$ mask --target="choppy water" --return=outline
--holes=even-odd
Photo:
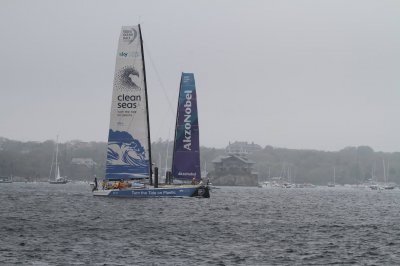
[[[367,190],[347,188],[269,189],[224,187],[213,192],[210,199],[144,199],[140,200],[91,197],[88,185],[79,184],[53,185],[41,183],[0,184],[0,265],[224,265],[314,265],[337,264],[382,265],[400,265],[400,190],[378,192]]]

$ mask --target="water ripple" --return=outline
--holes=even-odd
[[[235,265],[324,265],[329,264],[400,265],[400,228],[399,222],[400,191],[379,192],[346,188],[283,189],[236,188],[226,187],[215,191],[210,199],[149,199],[141,200],[98,198],[91,197],[89,187],[79,184],[58,185],[23,183],[0,185],[0,198],[2,205],[0,212],[0,264],[45,265]]]

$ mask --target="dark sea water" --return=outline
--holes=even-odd
[[[381,265],[400,265],[400,190],[384,191],[339,187],[331,188],[273,189],[223,187],[212,192],[210,199],[122,199],[93,197],[87,184],[52,185],[45,183],[13,183],[0,185],[0,265],[213,265],[321,265],[332,264]]]

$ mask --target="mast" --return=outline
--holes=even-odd
[[[334,173],[333,178],[333,183],[335,186],[335,177],[336,179],[335,167],[333,168],[334,172],[333,170]]]
[[[183,75],[181,75],[180,85],[179,86],[178,101],[177,105],[176,120],[175,130],[174,139],[173,154],[171,164],[173,164],[175,160],[176,146],[177,136],[178,132],[177,128],[178,124],[179,108],[179,101],[180,89],[182,85]],[[171,165],[171,171],[173,171],[173,165]]]
[[[147,124],[148,128],[147,133],[148,131],[148,146],[149,158],[149,162],[150,172],[149,170],[150,175],[149,177],[153,176],[152,175],[152,165],[151,148],[150,131],[149,114],[148,103],[147,84],[146,79],[145,62],[144,57],[143,42],[140,24],[138,24],[140,39],[141,48],[142,58],[143,68],[144,86],[145,90],[146,106]]]
[[[58,136],[57,134],[56,144],[56,148],[55,163],[55,179],[57,179],[59,175],[58,157]]]
[[[384,182],[386,185],[386,168],[384,159],[382,159],[383,167],[383,174]]]
[[[374,165],[372,165],[371,174],[371,181],[374,182]]]
[[[387,183],[390,178],[390,173],[389,168],[390,170],[389,166],[389,162],[388,161],[387,166],[386,181]]]
[[[169,145],[169,138],[167,141],[167,147],[165,159],[165,177],[167,176],[168,166],[168,161]]]

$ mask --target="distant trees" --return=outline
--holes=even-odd
[[[326,184],[333,181],[333,168],[335,168],[336,178],[336,183],[360,183],[371,178],[377,181],[384,181],[383,170],[385,165],[387,182],[395,182],[400,184],[400,152],[390,153],[376,152],[368,146],[348,147],[336,152],[329,152],[313,150],[300,150],[277,148],[266,146],[264,148],[249,155],[249,159],[255,162],[254,169],[259,175],[259,180],[265,180],[270,177],[281,177],[293,182],[302,183]],[[0,176],[14,176],[26,179],[48,180],[50,168],[55,146],[54,141],[36,142],[21,142],[0,138]],[[105,172],[106,156],[106,142],[89,142],[71,141],[59,144],[59,152],[60,170],[62,175],[74,180],[92,180],[94,175],[102,178]],[[171,168],[173,142],[160,139],[152,143],[152,160],[159,168],[162,175],[165,171],[165,160],[168,153],[167,168]],[[205,147],[201,147],[201,170],[213,171],[213,160],[219,156],[225,154],[225,149],[220,149]],[[91,166],[71,164],[73,158],[92,158],[96,165]]]
[[[361,183],[371,179],[383,182],[383,161],[385,161],[387,172],[387,182],[393,182],[400,183],[400,153],[390,153],[374,152],[373,149],[367,146],[353,147],[347,147],[337,152],[328,152],[312,150],[297,150],[274,148],[268,145],[265,149],[251,155],[250,158],[257,162],[256,167],[259,172],[259,179],[263,180],[267,179],[270,172],[275,176],[280,176],[286,179],[295,178],[295,182],[300,183],[304,183],[325,184],[333,181],[333,168],[335,168],[336,178],[336,183],[348,184]],[[291,177],[287,175],[288,171],[284,168],[291,169]]]
[[[0,139],[0,175],[19,177],[23,180],[47,180],[49,176],[51,164],[55,153],[55,141],[35,142],[21,142],[4,139]],[[58,158],[61,175],[73,179],[79,180],[92,179],[94,174],[100,175],[104,175],[105,163],[106,144],[93,142],[89,143],[75,142],[59,143],[59,154]],[[98,165],[94,169],[71,164],[73,157],[86,157],[91,158],[96,161]]]

